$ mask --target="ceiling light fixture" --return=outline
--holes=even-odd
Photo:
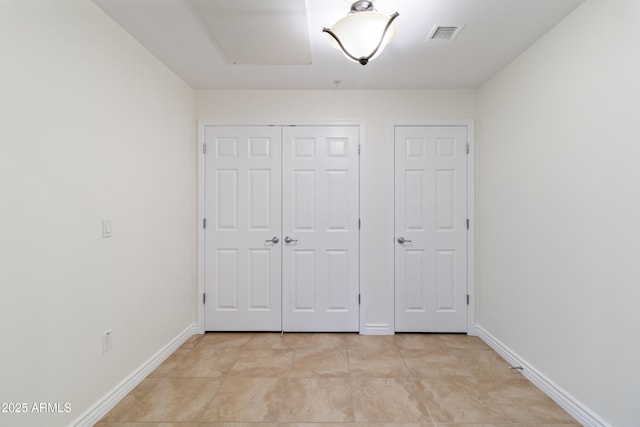
[[[371,60],[376,58],[393,39],[397,32],[397,25],[394,20],[399,16],[398,11],[389,16],[379,13],[374,9],[372,1],[357,1],[352,4],[349,14],[335,23],[330,29],[325,27],[322,31],[329,34],[335,47],[340,49],[350,59],[365,65]]]

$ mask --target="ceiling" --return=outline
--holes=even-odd
[[[328,34],[322,32],[322,27],[330,27],[350,10],[351,0],[93,0],[99,7],[194,89],[470,89],[478,87],[522,52],[580,4],[584,0],[375,0],[374,5],[379,12],[387,14],[399,11],[397,37],[380,56],[365,66],[348,60],[330,44]],[[435,26],[458,26],[462,28],[454,40],[427,40]]]

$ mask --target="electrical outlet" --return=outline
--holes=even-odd
[[[111,350],[112,346],[112,330],[108,330],[103,333],[102,339],[103,349],[103,353],[105,353],[110,350]]]

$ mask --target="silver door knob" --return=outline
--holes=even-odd
[[[275,235],[272,239],[266,240],[265,241],[265,242],[270,243],[277,244],[279,242],[279,238],[276,236]]]
[[[291,237],[287,236],[286,236],[284,240],[285,243],[288,244],[293,242],[297,242],[297,239],[292,239]]]
[[[397,242],[400,244],[408,243],[412,242],[412,240],[408,240],[401,236],[397,238]]]

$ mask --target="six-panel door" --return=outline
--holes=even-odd
[[[283,330],[288,331],[357,331],[359,324],[358,298],[359,226],[358,128],[351,126],[317,127],[298,126],[283,128],[283,239],[293,239],[288,243],[283,240]]]
[[[467,128],[463,126],[396,126],[395,134],[395,330],[405,332],[467,332]]]
[[[209,126],[205,128],[206,155],[205,190],[207,226],[205,230],[205,289],[208,297],[205,307],[205,330],[358,331],[358,298],[358,223],[359,190],[358,173],[358,128],[354,126],[245,127]]]
[[[205,308],[205,329],[210,331],[223,330],[247,331],[252,330],[277,331],[281,329],[281,133],[278,127],[257,126],[230,127],[207,126],[206,131],[206,185],[205,272],[205,290],[207,297]]]

